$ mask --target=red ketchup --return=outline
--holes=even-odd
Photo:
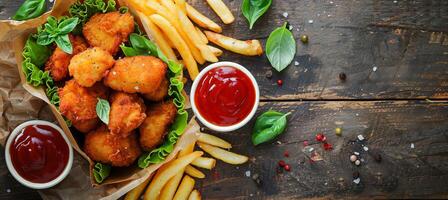
[[[255,104],[255,88],[250,78],[242,71],[236,68],[228,66],[214,68],[207,72],[199,81],[195,94],[195,104],[199,113],[210,123],[220,126],[230,126],[240,122],[249,115]]]
[[[52,127],[45,125],[31,125],[24,128],[21,133],[18,134],[10,146],[10,154],[12,163],[15,169],[21,177],[31,182],[38,183],[46,183],[51,181],[58,177],[63,171],[68,163],[69,155],[69,147],[59,131],[58,131]]]

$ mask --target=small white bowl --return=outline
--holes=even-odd
[[[237,63],[231,62],[218,62],[209,65],[201,71],[195,79],[192,85],[190,93],[190,100],[193,112],[202,123],[209,128],[216,131],[221,132],[228,132],[236,130],[247,124],[254,115],[258,107],[259,101],[259,88],[255,78],[253,76],[246,68],[241,65]],[[253,107],[251,111],[243,120],[236,124],[228,126],[219,126],[209,122],[199,113],[195,104],[195,93],[199,82],[206,73],[215,68],[222,67],[227,66],[233,67],[238,69],[248,76],[252,83],[254,87],[255,91],[255,102]]]
[[[16,127],[11,133],[6,143],[5,150],[5,158],[8,169],[15,179],[25,186],[34,189],[44,189],[49,188],[61,182],[69,173],[72,167],[73,161],[73,152],[71,144],[61,128],[54,124],[47,121],[39,120],[32,120],[23,123]],[[57,130],[61,135],[64,139],[69,148],[69,156],[67,164],[65,168],[59,176],[49,182],[45,183],[37,183],[31,182],[27,180],[20,176],[14,167],[11,160],[10,151],[10,147],[13,141],[20,132],[26,127],[32,125],[47,125]]]

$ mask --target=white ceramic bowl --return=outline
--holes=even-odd
[[[240,128],[249,122],[254,115],[258,107],[259,101],[259,88],[257,83],[255,79],[251,73],[245,68],[241,65],[237,63],[231,62],[218,62],[210,65],[203,69],[198,75],[194,81],[190,93],[190,100],[193,112],[202,123],[209,128],[216,131],[221,132],[228,132],[233,131]],[[195,93],[199,82],[206,73],[212,69],[219,67],[223,67],[224,66],[228,66],[233,67],[238,69],[248,76],[252,83],[254,87],[255,91],[255,102],[253,107],[250,113],[240,122],[236,124],[228,126],[219,126],[209,122],[200,114],[196,107],[194,99],[195,99]]]
[[[71,144],[61,128],[54,124],[47,121],[39,120],[32,120],[23,123],[16,127],[11,133],[6,143],[5,150],[5,158],[8,169],[15,179],[24,185],[30,188],[37,189],[44,189],[49,188],[57,184],[63,180],[69,173],[71,169],[73,162],[73,152]],[[20,176],[14,167],[11,160],[10,151],[10,147],[13,141],[16,137],[23,129],[30,125],[47,125],[57,130],[61,135],[63,137],[69,148],[69,156],[67,164],[65,168],[60,175],[53,180],[49,182],[45,183],[37,183],[31,182],[27,180]]]

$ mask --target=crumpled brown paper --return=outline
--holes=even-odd
[[[49,15],[58,16],[66,14],[69,6],[76,0],[61,0],[55,2],[53,9],[38,18],[22,22],[10,20],[0,20],[0,94],[2,98],[0,100],[0,143],[4,145],[8,135],[19,123],[33,119],[42,119],[59,123],[61,127],[72,142],[72,147],[79,153],[75,153],[72,170],[67,178],[59,184],[51,189],[41,190],[39,192],[44,199],[70,199],[74,197],[78,199],[116,199],[147,179],[156,170],[164,163],[153,165],[145,169],[133,168],[129,171],[118,176],[110,177],[100,186],[94,188],[91,183],[93,179],[90,175],[90,167],[93,163],[81,150],[62,117],[56,108],[50,104],[42,88],[36,88],[26,83],[21,67],[22,57],[21,53],[26,40],[29,34],[34,32],[38,26],[44,23]],[[189,124],[185,132],[179,140],[173,152],[164,162],[171,160],[179,150],[196,140],[198,136],[199,126],[193,118]]]

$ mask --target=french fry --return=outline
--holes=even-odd
[[[228,142],[222,139],[212,135],[204,133],[201,133],[198,139],[198,141],[204,143],[219,147],[226,149],[228,149],[232,148],[232,145]]]
[[[206,44],[208,43],[208,40],[204,33],[197,27],[195,27],[196,30],[199,36],[201,37],[201,41]]]
[[[252,40],[242,41],[216,33],[208,31],[204,31],[204,32],[209,40],[211,42],[223,48],[236,53],[244,55],[251,56],[262,55],[263,51],[261,44],[258,40]]]
[[[224,52],[220,49],[213,46],[207,45],[214,54],[214,55],[218,57],[222,55],[223,53]]]
[[[152,9],[146,6],[145,7],[144,0],[128,0],[130,1],[125,1],[127,6],[136,11],[138,11],[144,13],[146,15],[150,15],[155,13],[156,12]]]
[[[199,35],[193,24],[183,12],[179,9],[178,9],[177,13],[179,21],[180,21],[181,27],[185,33],[187,33],[188,38],[189,37],[190,41],[193,41],[193,43],[200,51],[204,59],[210,62],[217,62],[218,60],[217,58],[211,51],[207,46],[206,43],[203,43],[200,36]]]
[[[185,175],[181,182],[173,199],[174,200],[183,200],[188,199],[189,196],[194,187],[195,183],[195,180],[189,176],[187,175]]]
[[[149,17],[162,31],[166,33],[168,37],[173,43],[183,59],[189,73],[190,77],[194,80],[198,74],[199,73],[197,64],[192,55],[186,43],[185,42],[173,26],[163,17],[157,14],[154,14]]]
[[[206,29],[219,33],[223,32],[222,31],[222,28],[217,24],[215,22],[208,18],[198,11],[193,7],[188,4],[186,4],[186,8],[188,17],[199,26]]]
[[[167,182],[161,191],[160,195],[159,200],[172,200],[181,181],[184,173],[184,170],[182,170],[179,172]]]
[[[173,177],[178,173],[182,171],[188,165],[194,160],[199,157],[203,155],[203,152],[199,151],[196,151],[186,155],[178,158],[166,164],[163,170],[158,170],[158,171],[153,179],[150,184],[144,195],[144,200],[156,200],[159,196],[160,192],[165,184]]]
[[[169,43],[163,34],[157,26],[146,16],[143,13],[139,12],[138,14],[146,31],[147,32],[152,36],[155,42],[162,52],[170,59],[174,61],[178,61],[176,56]]]
[[[124,199],[125,200],[139,200],[140,198],[140,196],[150,181],[151,179],[151,177],[147,177],[149,178],[143,182],[139,185],[127,193]]]
[[[216,163],[216,160],[212,158],[206,157],[198,157],[200,158],[196,158],[191,164],[191,165],[195,165],[194,166],[206,169],[210,169],[209,170],[215,167]]]
[[[215,158],[216,158],[230,164],[242,164],[248,161],[248,157],[246,156],[241,155],[228,151],[222,149],[211,145],[200,142],[198,142],[198,146],[203,150]]]
[[[185,169],[185,173],[193,177],[203,179],[201,178],[205,178],[205,174],[200,171],[192,166],[190,165],[188,165]]]
[[[181,9],[183,13],[184,13],[188,12],[186,10],[186,1],[184,0],[174,0],[177,7]]]
[[[207,2],[209,5],[221,19],[225,24],[229,24],[233,22],[235,19],[233,15],[229,9],[224,3],[222,0],[207,0]]]
[[[193,190],[190,194],[188,198],[188,200],[201,200],[201,195],[198,190],[194,189],[196,190]]]
[[[196,143],[195,142],[188,145],[188,146],[181,150],[180,151],[178,155],[178,157],[181,157],[191,153],[192,151],[193,153],[194,148]]]
[[[189,48],[194,58],[197,62],[201,64],[205,63],[205,60],[202,55],[199,49],[195,46],[194,41],[189,38],[188,34],[184,30],[182,27],[178,17],[176,5],[170,0],[161,0],[160,2],[162,7],[164,7],[167,13],[158,12],[161,16],[165,17],[176,29],[179,34],[185,42]],[[155,8],[159,5],[161,5],[156,2],[151,2],[148,4],[153,4]]]

